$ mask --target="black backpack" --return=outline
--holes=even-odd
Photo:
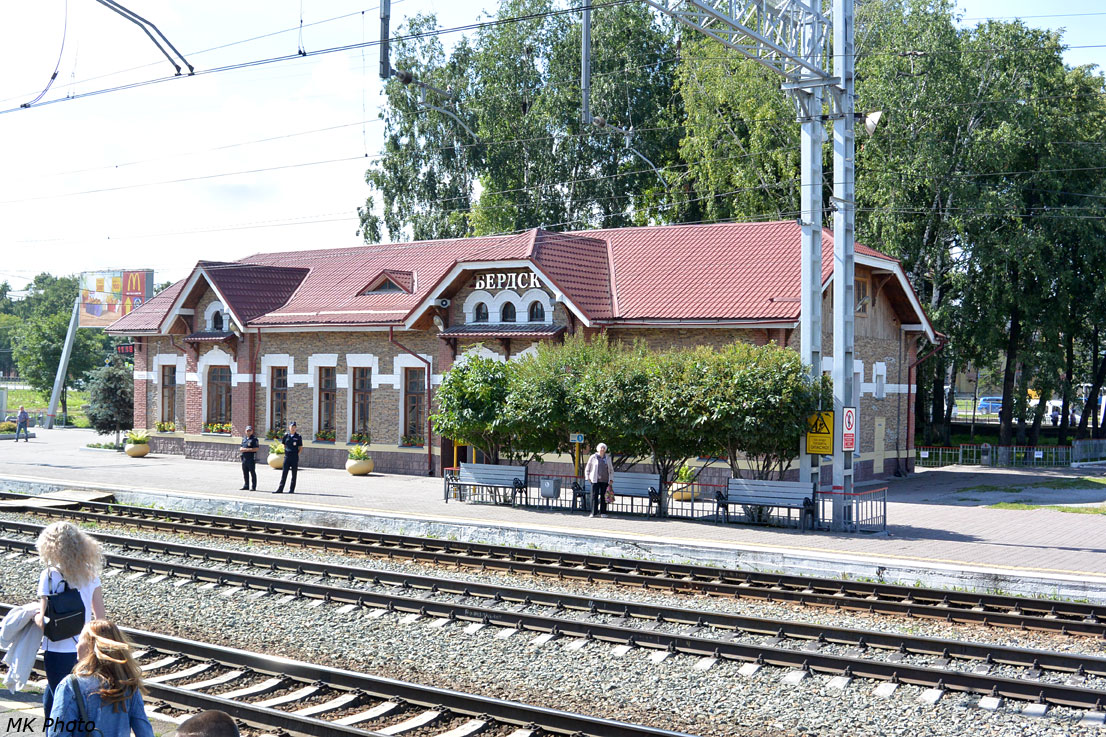
[[[70,587],[66,581],[62,578],[63,590],[48,596],[44,621],[44,634],[50,640],[55,642],[78,636],[85,625],[85,607],[79,590]]]

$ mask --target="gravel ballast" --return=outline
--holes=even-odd
[[[568,650],[564,639],[535,647],[531,632],[498,639],[499,628],[487,627],[469,636],[462,622],[429,628],[430,618],[403,625],[398,614],[370,617],[368,609],[339,613],[337,604],[309,607],[304,599],[281,603],[280,596],[219,596],[226,587],[205,590],[194,584],[177,587],[173,578],[156,583],[129,575],[105,576],[103,586],[110,615],[127,626],[305,660],[380,675],[704,735],[1024,735],[1099,734],[1099,729],[1078,726],[1082,712],[1054,707],[1043,719],[1024,716],[1016,703],[991,712],[977,708],[979,696],[949,692],[934,706],[918,704],[919,688],[903,685],[887,700],[873,694],[876,682],[855,680],[842,691],[830,688],[828,676],[812,675],[794,686],[783,681],[786,670],[767,666],[748,678],[737,673],[741,663],[722,661],[705,671],[696,670],[697,658],[677,654],[658,664],[649,660],[649,651],[637,649],[618,659],[611,645],[591,642],[580,650]],[[1023,647],[1102,653],[1103,643],[1091,639],[951,625],[941,622],[875,616],[752,601],[696,597],[472,571],[459,571],[377,559],[349,558],[280,547],[151,532],[127,533],[112,525],[111,533],[364,567],[670,605],[947,638],[957,638]],[[32,598],[41,566],[34,556],[18,556],[0,567],[2,599],[15,604]],[[6,518],[31,519],[23,515],[2,515]],[[108,551],[133,556],[135,552]]]

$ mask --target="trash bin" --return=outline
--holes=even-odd
[[[980,462],[981,466],[992,466],[992,461],[991,454],[992,448],[988,443],[983,443],[980,449]]]
[[[540,493],[542,498],[549,499],[559,499],[561,490],[561,480],[558,478],[546,478],[540,480]]]

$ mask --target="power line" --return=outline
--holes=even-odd
[[[388,42],[392,43],[476,30],[482,30],[512,23],[518,23],[545,18],[578,13],[582,8],[576,7],[497,19],[448,28],[391,37]],[[198,71],[187,76],[196,77],[262,66],[292,60],[379,46],[382,41],[376,40],[295,53],[220,66]],[[184,77],[174,75],[114,86],[40,102],[28,107],[38,107],[115,92],[134,89],[179,79]],[[608,7],[626,4],[637,0],[615,0],[598,6],[594,5],[589,7]],[[16,112],[27,107],[18,107],[0,110],[0,114]]]

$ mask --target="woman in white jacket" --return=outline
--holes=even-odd
[[[93,618],[104,619],[105,611],[99,575],[102,568],[102,555],[99,543],[71,522],[63,521],[48,525],[40,534],[36,543],[41,560],[46,566],[40,577],[38,592],[41,598],[41,609],[36,618],[36,624],[43,628],[49,596],[61,592],[67,587],[79,590],[84,608],[84,625],[88,624]],[[60,640],[43,639],[44,661],[48,684],[43,697],[45,714],[49,718],[56,686],[68,675],[77,662],[78,637],[74,636]]]
[[[585,469],[585,477],[591,483],[592,489],[591,517],[600,516],[607,517],[607,508],[606,493],[614,472],[613,465],[607,453],[607,447],[606,443],[600,443],[596,448],[596,453],[591,455]]]

